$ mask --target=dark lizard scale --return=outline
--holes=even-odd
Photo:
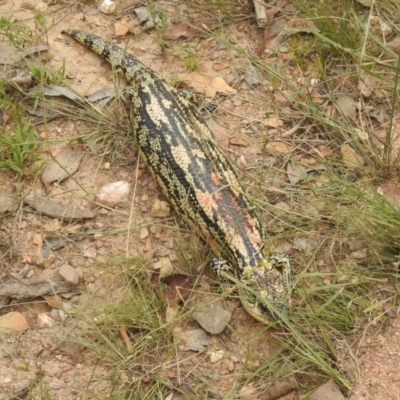
[[[167,187],[168,195],[177,211],[194,225],[202,227],[212,238],[217,239],[219,250],[224,249],[228,258],[236,263],[240,260],[239,268],[244,264],[254,266],[260,261],[260,246],[256,247],[250,241],[246,231],[254,228],[249,226],[245,218],[249,206],[242,195],[235,194],[236,204],[232,204],[229,187],[231,183],[221,174],[226,171],[226,165],[230,165],[228,160],[221,155],[214,143],[194,135],[167,135],[167,131],[179,132],[188,126],[179,117],[168,120],[168,124],[160,120],[156,125],[144,106],[139,109],[140,120],[144,123],[142,135],[139,131],[138,137],[144,139],[138,144],[145,158],[147,154],[154,154],[154,141],[158,144],[159,151],[163,152],[164,157],[159,157],[157,161],[148,161],[152,174],[159,182],[161,187]],[[220,227],[220,216],[230,217],[230,227],[235,230],[236,234],[243,237],[247,251],[246,255],[228,245],[225,233]],[[204,212],[204,205],[198,202],[194,188],[203,193],[218,193],[220,197],[218,201],[218,212],[214,210],[210,216]],[[157,104],[167,116],[173,110],[179,109],[179,101],[168,92],[163,93],[162,86],[157,94],[163,98],[167,98],[172,103],[169,108],[162,108],[162,104]],[[187,166],[184,170],[177,162],[168,149],[180,146],[188,159]],[[217,185],[210,177],[210,171],[218,171],[221,179]],[[156,97],[145,93],[142,97],[142,103],[147,104],[146,98],[150,98],[154,103]],[[208,148],[209,150],[203,158],[198,156]],[[210,153],[218,156],[215,162],[209,155]],[[171,176],[176,176],[177,180],[171,180]],[[187,209],[195,211],[188,214]]]
[[[68,34],[108,60],[112,65],[123,72],[129,83],[125,91],[131,102],[131,119],[134,143],[146,165],[177,213],[191,226],[195,228],[212,248],[216,255],[222,254],[230,263],[242,284],[250,290],[244,289],[245,295],[242,302],[249,313],[262,322],[267,322],[269,317],[275,315],[274,309],[286,314],[289,288],[288,280],[275,269],[276,259],[285,264],[291,266],[290,256],[283,254],[267,258],[263,253],[265,237],[261,224],[255,211],[244,195],[244,191],[230,162],[215,142],[213,135],[202,117],[191,103],[157,73],[150,69],[120,48],[108,44],[101,38],[80,31],[66,30]]]
[[[176,210],[188,222],[199,228],[202,236],[207,240],[211,238],[217,242],[214,249],[224,253],[225,257],[239,269],[244,265],[256,266],[261,257],[261,250],[264,244],[264,236],[257,216],[241,192],[244,192],[230,163],[213,141],[213,136],[197,110],[158,74],[116,46],[108,44],[100,38],[79,32],[71,31],[72,36],[108,60],[117,68],[122,70],[132,87],[132,97],[135,104],[132,119],[136,125],[135,142],[153,175]],[[206,212],[204,203],[198,194],[207,194],[218,203],[217,210],[211,208]],[[187,158],[185,169],[170,150],[180,147]],[[232,236],[240,237],[241,247],[233,246]],[[252,241],[248,232],[256,231],[257,242]],[[212,170],[218,178],[218,183],[214,182],[211,178]],[[188,119],[193,122],[188,133]],[[225,222],[225,229],[220,222]]]

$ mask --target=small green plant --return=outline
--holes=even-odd
[[[148,4],[150,5],[147,7],[148,11],[150,14],[156,30],[162,32],[167,28],[168,24],[168,18],[167,14],[156,7],[152,4]]]
[[[11,15],[8,17],[0,17],[0,35],[4,35],[15,47],[19,48],[23,47],[28,40],[33,37],[32,31],[23,24],[16,24],[12,22],[13,16]]]
[[[28,175],[33,175],[41,165],[34,169],[30,168],[38,159],[35,153],[35,150],[38,144],[38,141],[35,137],[34,131],[30,124],[30,120],[26,120],[23,125],[17,125],[13,133],[8,133],[4,132],[0,134],[0,168],[14,171],[23,176]]]
[[[46,23],[46,19],[45,14],[44,14],[41,12],[37,12],[35,16],[35,21],[36,25],[40,30],[45,31],[47,30]]]
[[[161,367],[170,354],[174,352],[174,345],[170,342],[171,328],[165,321],[165,305],[149,275],[144,261],[141,257],[133,258],[116,257],[107,261],[107,267],[112,278],[109,279],[110,288],[118,288],[118,290],[109,290],[107,302],[95,298],[83,308],[79,307],[75,309],[77,317],[84,320],[86,328],[85,341],[78,335],[75,340],[90,349],[113,368],[111,375],[119,394],[113,392],[112,398],[128,398],[120,394],[124,392],[128,393],[133,390],[137,398],[163,398],[165,396],[156,397],[152,396],[154,387],[158,388],[157,393],[165,393],[166,388],[160,375]],[[120,379],[121,374],[132,377],[139,372],[143,378],[136,381],[129,386]],[[137,390],[144,391],[141,395],[137,397]],[[120,290],[122,282],[124,289]],[[146,379],[146,385],[141,383]],[[126,333],[121,336],[121,331]]]
[[[53,18],[49,24],[45,14],[41,12],[37,12],[35,16],[35,22],[37,29],[45,33],[47,42],[48,44],[48,31],[55,26],[55,19]]]
[[[189,48],[185,55],[182,59],[182,60],[186,67],[189,71],[194,71],[198,69],[200,64],[201,55],[194,50]]]
[[[323,58],[339,57],[343,57],[343,50],[350,55],[361,48],[363,34],[353,16],[353,3],[347,0],[343,0],[335,2],[323,3],[304,0],[300,0],[295,3],[316,26],[320,32],[313,32],[320,40],[320,45],[317,47]]]
[[[23,115],[25,108],[23,104],[12,97],[7,92],[6,85],[6,81],[0,81],[0,108],[3,112],[3,120],[0,119],[4,124],[8,119],[14,123],[18,123],[22,121]]]
[[[54,72],[47,69],[42,65],[38,65],[30,62],[27,60],[29,70],[33,77],[36,81],[50,85],[53,84],[62,84],[65,78],[65,59],[61,66]]]

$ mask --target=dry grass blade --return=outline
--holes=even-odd
[[[148,203],[159,194],[131,148],[131,122],[116,70],[106,74],[113,79],[115,97],[101,108],[88,98],[50,99],[41,92],[25,91],[10,79],[0,82],[1,125],[4,131],[0,138],[0,168],[5,168],[7,181],[18,179],[33,185],[40,166],[35,164],[38,148],[82,141],[87,150],[84,157],[91,162],[90,177],[83,185],[80,179],[68,174],[69,185],[55,185],[56,196],[83,199],[93,206],[97,223],[108,222],[102,231],[86,235],[83,244],[64,246],[55,262],[84,259],[88,292],[72,308],[67,320],[58,322],[65,335],[44,351],[50,358],[61,340],[76,347],[72,360],[80,363],[89,354],[87,365],[92,374],[85,387],[75,389],[88,398],[137,399],[170,398],[181,393],[191,399],[218,397],[232,399],[250,392],[254,397],[269,389],[274,381],[296,376],[298,396],[305,396],[331,377],[345,391],[351,390],[359,375],[359,356],[373,347],[362,344],[389,321],[398,317],[398,299],[400,231],[398,173],[399,152],[398,49],[399,4],[389,0],[375,2],[368,8],[357,2],[300,0],[287,4],[274,19],[286,22],[275,49],[268,48],[255,55],[265,34],[248,23],[252,11],[237,2],[200,0],[189,17],[178,7],[159,10],[160,4],[150,6],[151,14],[161,18],[155,33],[139,40],[152,40],[148,52],[137,51],[148,63],[165,56],[177,69],[204,71],[203,67],[224,78],[238,92],[232,96],[216,94],[214,101],[220,106],[214,116],[225,130],[225,146],[239,172],[248,197],[258,210],[268,234],[267,250],[292,252],[296,261],[296,280],[290,317],[281,316],[284,323],[268,327],[253,322],[238,305],[237,291],[228,297],[205,267],[212,256],[209,246],[171,217],[161,220],[148,218]],[[224,355],[213,365],[209,354],[181,350],[183,333],[199,328],[191,317],[195,303],[224,304],[234,315],[221,337],[211,337],[208,351]],[[53,223],[15,209],[3,217],[0,249],[1,263],[11,271],[21,252],[18,243],[31,244],[23,235],[26,223],[31,231],[51,229]],[[167,257],[173,248],[173,265],[193,276],[194,288],[190,287],[189,300],[174,295],[174,311],[163,302],[162,286],[151,281],[153,257]],[[126,209],[103,208],[92,199],[93,188],[103,174],[110,180],[122,174],[128,180],[135,180],[134,202]],[[187,43],[169,43],[163,34],[170,18],[188,27],[202,26],[202,32]],[[30,62],[25,68],[44,86],[65,83],[66,64],[55,70]],[[45,370],[36,364],[27,398],[55,398]],[[7,19],[0,19],[0,32],[18,47],[30,40],[33,33]],[[48,109],[57,112],[61,121],[75,121],[68,136],[49,135]],[[7,369],[18,365],[19,353],[9,341],[3,340]],[[26,120],[25,109],[42,112],[44,127],[34,131],[36,120]],[[89,247],[99,252],[96,262],[83,255]],[[296,169],[302,175],[291,182],[287,174]],[[241,133],[245,138],[239,145],[229,138]],[[355,156],[349,163],[343,156],[346,148]],[[36,24],[47,29],[47,19],[39,17]],[[251,70],[254,76],[249,87],[244,83]],[[122,246],[114,246],[117,235],[124,238]],[[61,230],[68,235],[72,226],[64,224]],[[237,289],[242,283],[235,277],[231,278]],[[117,252],[136,257],[114,256]],[[148,239],[139,239],[141,229]],[[288,28],[297,27],[295,35]],[[276,145],[266,146],[268,139]],[[26,376],[16,368],[19,377]]]

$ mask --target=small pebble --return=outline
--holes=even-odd
[[[19,312],[14,311],[0,316],[0,335],[7,333],[11,334],[26,330],[29,326],[24,315]]]
[[[64,264],[59,270],[58,272],[61,278],[67,283],[74,285],[78,284],[79,281],[81,277],[81,271],[73,267],[68,264]]]
[[[208,353],[210,360],[211,363],[213,364],[221,360],[224,356],[224,352],[222,350],[219,350],[215,351],[209,351]]]
[[[150,213],[151,217],[156,218],[164,218],[169,217],[171,213],[171,209],[169,204],[167,202],[156,199],[154,202]]]
[[[47,11],[48,7],[47,3],[43,2],[39,2],[35,7],[35,11],[43,13]]]
[[[100,2],[98,6],[98,10],[104,14],[109,15],[113,13],[116,9],[116,5],[114,1],[112,0],[104,0]]]
[[[54,322],[48,314],[44,313],[40,313],[37,317],[37,326],[39,329],[43,329],[52,327],[54,323]]]
[[[147,227],[143,227],[145,228],[141,228],[139,235],[139,239],[142,240],[146,239],[149,235],[149,231]]]
[[[98,202],[104,205],[112,207],[122,206],[128,203],[129,201],[130,186],[128,182],[124,181],[115,181],[117,182],[112,182],[105,185],[101,187],[96,196]]]

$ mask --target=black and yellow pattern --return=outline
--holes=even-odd
[[[238,279],[249,291],[241,288],[243,304],[250,314],[264,323],[274,316],[273,308],[285,314],[288,306],[291,286],[286,274],[282,274],[274,267],[283,262],[286,269],[291,269],[291,260],[287,254],[266,257],[263,252],[265,240],[263,229],[253,208],[244,195],[244,191],[230,162],[217,145],[209,128],[194,106],[176,89],[168,84],[161,76],[118,47],[110,44],[96,36],[75,30],[65,30],[66,33],[106,59],[116,68],[122,70],[129,84],[126,90],[132,103],[132,120],[134,144],[151,173],[178,214],[191,226],[198,230],[217,256],[221,255],[227,260]]]

